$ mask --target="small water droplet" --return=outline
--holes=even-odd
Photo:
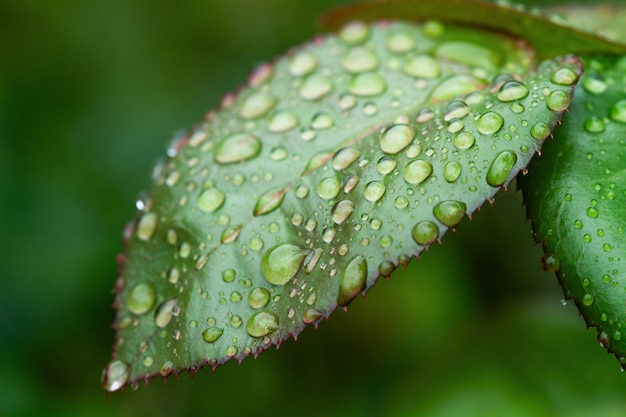
[[[409,202],[408,198],[404,196],[399,196],[395,198],[394,202],[394,206],[399,209],[403,209],[407,207],[409,203]]]
[[[286,148],[282,146],[278,146],[273,148],[270,153],[270,159],[274,160],[275,161],[280,161],[286,159],[288,155],[288,152]]]
[[[217,163],[224,164],[228,164],[235,163],[251,159],[255,157],[260,153],[262,146],[260,139],[256,136],[248,133],[237,133],[226,137],[216,146],[214,158]]]
[[[568,68],[561,68],[554,72],[551,76],[551,80],[553,83],[566,86],[575,84],[578,79],[578,75],[572,70]]]
[[[262,337],[267,335],[273,332],[279,328],[279,319],[277,315],[270,312],[266,312],[262,311],[254,314],[248,320],[246,325],[246,329],[248,334],[253,337]]]
[[[403,53],[407,52],[411,50],[415,47],[415,42],[414,38],[406,33],[397,33],[390,36],[387,40],[386,47],[387,45],[388,50],[394,53]]]
[[[431,175],[433,171],[433,167],[431,163],[423,160],[414,160],[405,166],[403,173],[403,177],[406,182],[410,184],[417,185],[421,183],[427,179]]]
[[[335,125],[334,119],[328,114],[323,112],[319,112],[314,115],[311,124],[311,128],[318,130],[328,129]]]
[[[432,101],[439,102],[466,95],[479,89],[483,84],[478,80],[468,75],[462,74],[457,74],[445,79],[436,86],[431,93],[430,98]]]
[[[584,77],[582,83],[583,87],[585,91],[591,94],[597,95],[601,94],[605,92],[607,88],[607,84],[601,76],[597,74],[589,74]]]
[[[213,343],[219,339],[222,335],[224,331],[224,329],[217,327],[209,327],[202,332],[202,336],[205,342],[209,343]]]
[[[457,180],[461,173],[462,167],[458,162],[454,161],[448,161],[444,166],[444,178],[447,182],[451,183]]]
[[[349,216],[353,213],[355,206],[354,202],[350,200],[342,200],[334,205],[331,211],[331,218],[334,223],[339,224],[343,223]]]
[[[584,295],[582,299],[582,303],[583,305],[588,307],[592,305],[594,301],[594,296],[591,294],[588,293]]]
[[[283,244],[269,249],[263,256],[261,263],[261,271],[266,280],[270,283],[276,285],[284,285],[297,274],[300,269],[307,252],[297,246],[289,244]]]
[[[250,120],[256,119],[268,113],[274,106],[276,102],[275,98],[268,94],[263,92],[257,92],[248,96],[244,101],[240,111],[240,115],[243,119]]]
[[[251,250],[258,251],[262,249],[264,245],[264,242],[262,238],[258,236],[255,236],[250,239],[248,243]]]
[[[487,173],[486,180],[489,185],[495,187],[499,187],[505,183],[517,161],[517,155],[512,151],[506,150],[499,153],[491,164]]]
[[[130,365],[120,360],[111,360],[106,367],[102,376],[102,383],[105,390],[109,392],[113,392],[123,387],[127,382],[130,376],[130,372],[131,370]]]
[[[223,204],[225,200],[225,194],[216,188],[212,188],[205,190],[198,196],[197,203],[199,209],[205,212],[213,212],[220,208]]]
[[[322,234],[322,240],[326,243],[331,243],[334,239],[336,235],[337,231],[334,227],[329,227],[325,228]]]
[[[433,213],[438,220],[442,223],[447,226],[452,227],[456,226],[462,219],[465,214],[466,210],[466,204],[462,202],[451,200],[447,200],[439,203],[433,208]]]
[[[422,221],[415,225],[412,231],[412,236],[415,242],[421,245],[425,246],[429,245],[439,238],[439,230],[438,226],[434,223],[430,221]]]
[[[382,94],[386,88],[386,83],[380,74],[373,72],[366,72],[354,76],[351,81],[349,87],[349,92],[357,96],[376,96]]]
[[[382,133],[379,142],[380,147],[385,153],[392,154],[397,154],[409,145],[415,137],[417,132],[414,128],[404,124],[397,124],[391,126]]]
[[[531,135],[534,139],[539,140],[544,140],[549,136],[551,132],[551,128],[546,124],[542,122],[541,122],[534,124],[530,131]]]
[[[234,226],[231,226],[226,228],[222,233],[220,239],[221,243],[228,243],[233,242],[237,238],[241,231],[243,227],[242,225],[238,225]]]
[[[304,174],[313,171],[325,164],[330,160],[332,156],[332,152],[326,151],[322,151],[312,156],[305,168]]]
[[[498,100],[503,102],[507,102],[517,100],[523,98],[527,96],[529,92],[526,86],[520,82],[513,80],[504,83],[501,87],[497,95]]]
[[[475,141],[474,137],[471,133],[466,131],[463,131],[456,134],[453,140],[453,143],[456,148],[462,150],[467,149],[474,145]]]
[[[307,77],[303,83],[300,89],[300,97],[308,101],[315,101],[320,99],[329,94],[333,89],[333,84],[331,80],[327,76],[316,74],[314,74]]]
[[[381,262],[378,269],[379,273],[382,277],[390,277],[391,275],[394,271],[396,267],[394,263],[390,261],[384,261],[382,262]]]
[[[491,135],[499,131],[502,127],[504,123],[504,118],[500,114],[493,112],[487,112],[482,114],[476,123],[477,130],[482,134],[487,135]]]
[[[248,298],[249,305],[253,308],[256,309],[264,307],[269,301],[270,295],[269,291],[266,288],[260,287],[255,288],[249,293]]]
[[[358,183],[360,178],[354,175],[347,175],[342,182],[342,186],[345,193],[347,193],[351,192]]]
[[[285,194],[285,190],[281,188],[282,189],[273,189],[265,193],[259,197],[255,205],[253,213],[254,217],[258,216],[265,215],[277,209],[282,204]]]
[[[222,272],[222,278],[225,283],[233,282],[236,277],[236,271],[233,269],[227,269]]]
[[[621,123],[626,123],[626,100],[620,100],[611,106],[609,113],[609,117],[614,121]]]
[[[420,123],[424,123],[429,121],[433,119],[435,114],[434,113],[431,109],[427,108],[424,108],[417,112],[416,122]]]
[[[304,271],[308,274],[312,272],[317,264],[323,252],[322,248],[317,248],[306,256],[304,260]]]
[[[594,116],[587,118],[587,120],[585,120],[584,127],[587,132],[592,133],[600,133],[604,131],[605,129],[605,124],[602,118]]]
[[[339,194],[341,186],[339,179],[335,177],[329,177],[324,179],[319,183],[317,188],[317,192],[320,198],[327,200],[333,199]]]
[[[151,283],[143,282],[135,285],[129,292],[126,299],[126,305],[131,312],[138,315],[148,312],[154,305],[156,301],[156,292],[154,287]]]
[[[178,308],[177,300],[169,300],[160,304],[155,313],[154,321],[157,327],[164,328],[169,324],[174,314],[174,310]]]
[[[305,324],[309,324],[314,322],[318,320],[322,317],[322,313],[318,310],[314,308],[311,308],[306,311],[303,317],[303,321]]]
[[[447,106],[444,115],[444,121],[450,121],[453,119],[460,119],[466,116],[470,113],[470,108],[464,101],[458,100],[452,100]]]
[[[349,110],[355,107],[357,102],[355,97],[353,95],[349,94],[343,94],[339,96],[338,101],[338,105],[341,110]]]
[[[599,214],[599,212],[597,208],[593,207],[588,207],[590,208],[587,208],[586,212],[589,218],[597,218]]]
[[[438,45],[435,54],[437,58],[459,62],[471,66],[480,68],[484,70],[491,70],[497,67],[502,58],[493,50],[474,43],[462,41],[447,41]]]
[[[349,45],[355,45],[360,44],[364,42],[368,39],[370,30],[368,25],[362,22],[358,21],[354,21],[346,24],[341,30],[339,34],[340,39],[344,42]]]
[[[158,216],[154,213],[144,213],[138,223],[136,230],[136,235],[140,240],[147,241],[151,238],[155,231],[158,223]]]
[[[556,90],[551,93],[546,100],[546,104],[549,109],[553,111],[562,111],[566,110],[569,106],[571,100],[569,94],[565,92],[560,90]]]
[[[363,256],[357,256],[351,260],[341,274],[339,282],[339,292],[337,302],[339,306],[345,306],[351,302],[355,297],[365,289],[368,269],[367,266],[367,262]]]
[[[383,175],[386,175],[390,173],[395,169],[396,165],[396,161],[393,159],[387,156],[380,158],[378,162],[377,163],[376,168],[379,173]]]
[[[310,53],[305,53],[296,54],[288,63],[288,70],[292,76],[297,77],[307,75],[314,71],[317,66],[318,62],[316,57]]]
[[[174,366],[172,361],[167,361],[163,363],[163,364],[160,368],[159,372],[161,376],[165,378],[166,377],[170,375],[173,371]]]
[[[380,63],[376,54],[370,50],[364,47],[356,47],[349,50],[342,60],[342,65],[345,70],[352,73],[358,73],[367,71],[371,71],[377,68]]]
[[[297,117],[294,113],[287,111],[282,111],[275,114],[271,120],[269,124],[268,129],[272,132],[276,133],[285,132],[297,126],[299,122]]]
[[[347,168],[358,159],[360,155],[361,155],[359,151],[353,148],[347,147],[348,148],[343,148],[338,151],[333,158],[332,163],[333,168],[338,171],[343,170]]]
[[[382,182],[376,181],[372,181],[365,185],[364,192],[364,198],[371,202],[375,202],[379,200],[384,195],[386,187]]]

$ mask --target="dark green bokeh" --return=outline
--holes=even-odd
[[[376,285],[365,300],[355,300],[348,315],[338,312],[317,331],[307,329],[300,338],[238,366],[230,363],[214,373],[203,368],[192,381],[186,373],[164,385],[159,379],[135,392],[128,390],[106,397],[99,384],[100,371],[109,359],[114,315],[110,307],[122,227],[134,214],[133,202],[139,191],[148,187],[150,166],[163,152],[170,132],[198,123],[206,110],[217,107],[220,97],[243,83],[255,63],[275,57],[314,35],[318,15],[339,1],[247,0],[190,2],[177,7],[166,1],[7,1],[0,3],[0,216],[0,320],[2,369],[0,373],[0,416],[273,415],[365,416],[370,415],[500,416],[585,415],[622,416],[626,408],[626,379],[614,358],[595,345],[595,331],[586,331],[572,303],[563,308],[556,279],[539,268],[540,248],[534,247],[518,194],[502,195],[459,227],[409,268]]]

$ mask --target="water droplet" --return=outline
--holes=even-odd
[[[234,357],[238,353],[238,349],[237,347],[233,345],[229,345],[226,349],[225,352],[226,356],[230,357]]]
[[[227,269],[222,272],[222,278],[224,282],[228,283],[234,281],[234,280],[236,277],[236,271],[233,269]]]
[[[589,74],[584,77],[582,83],[583,87],[588,93],[592,94],[597,95],[601,94],[605,92],[607,88],[607,84],[601,76],[596,74]]]
[[[427,179],[431,175],[433,171],[433,167],[431,163],[423,160],[414,160],[405,166],[403,173],[403,177],[406,182],[410,184],[417,185],[421,183]]]
[[[354,175],[347,175],[342,182],[342,186],[345,193],[347,193],[351,192],[358,183],[360,178]]]
[[[272,132],[276,133],[285,132],[297,126],[299,122],[297,117],[294,113],[287,111],[282,111],[275,114],[271,120],[269,124],[268,129]]]
[[[155,313],[154,321],[157,327],[164,328],[169,324],[174,314],[174,310],[178,308],[177,300],[169,300],[160,304]]]
[[[288,155],[288,152],[286,148],[281,146],[279,146],[273,148],[270,153],[270,159],[274,160],[275,161],[280,161],[286,159]]]
[[[527,96],[529,92],[525,85],[515,80],[511,80],[504,83],[501,87],[497,95],[498,100],[503,102],[507,102],[517,100],[523,98]]]
[[[315,170],[325,164],[330,160],[332,156],[332,152],[326,151],[322,151],[312,156],[305,168],[304,174],[308,173]]]
[[[444,178],[447,182],[451,183],[457,180],[461,173],[462,167],[458,162],[454,161],[448,161],[444,166]]]
[[[586,212],[589,218],[597,218],[599,214],[599,212],[597,208],[593,207],[588,207],[590,208],[587,208]]]
[[[374,70],[378,67],[379,63],[378,57],[375,53],[364,47],[356,47],[349,50],[347,54],[343,57],[342,64],[343,68],[352,73],[357,73]]]
[[[221,243],[228,243],[233,242],[237,238],[243,227],[242,225],[237,225],[235,226],[231,226],[226,228],[222,233],[220,239]]]
[[[225,194],[216,188],[211,188],[204,191],[198,196],[197,203],[199,209],[205,212],[213,212],[221,207],[225,200]]]
[[[329,177],[324,179],[318,184],[317,191],[319,197],[323,199],[328,200],[335,198],[339,193],[341,186],[340,181],[335,177]]]
[[[622,339],[622,335],[621,331],[617,330],[616,330],[613,335],[613,339],[617,341],[620,341]]]
[[[411,50],[415,47],[415,42],[414,38],[409,35],[405,33],[397,33],[390,36],[387,40],[387,47],[391,52],[398,53],[403,53],[407,52]]]
[[[311,127],[314,129],[319,130],[328,129],[334,125],[334,119],[330,115],[326,113],[321,112],[314,115],[312,120]]]
[[[213,343],[219,339],[222,335],[224,331],[224,329],[217,327],[209,327],[202,332],[202,336],[205,342],[209,343]]]
[[[144,213],[138,223],[136,230],[136,235],[140,240],[147,241],[151,238],[155,231],[158,223],[158,216],[154,213]]]
[[[393,159],[387,156],[380,158],[378,162],[377,163],[376,168],[379,173],[383,175],[386,175],[390,173],[395,169],[396,165],[396,161]]]
[[[347,147],[348,148],[343,148],[338,151],[333,158],[332,163],[333,168],[338,171],[348,168],[350,165],[358,159],[360,155],[359,151],[353,148]]]
[[[262,337],[267,335],[273,332],[279,328],[279,320],[277,315],[270,312],[266,312],[262,311],[255,314],[249,318],[246,325],[246,329],[248,334],[253,337]]]
[[[553,254],[547,253],[542,257],[541,266],[544,271],[549,272],[555,273],[559,271],[561,266],[561,260]]]
[[[268,290],[262,287],[255,288],[249,293],[248,298],[249,305],[253,308],[256,309],[264,307],[268,303],[270,296],[270,294]]]
[[[473,43],[461,41],[448,41],[438,45],[435,53],[436,57],[445,60],[453,61],[488,70],[492,70],[498,66],[502,58],[493,50]]]
[[[396,267],[394,263],[390,261],[383,261],[379,266],[378,270],[380,275],[383,277],[390,277],[391,275],[394,271]]]
[[[572,70],[568,68],[561,68],[553,73],[551,76],[551,81],[556,84],[568,86],[569,85],[573,85],[578,79],[578,75]]]
[[[277,209],[282,204],[285,194],[285,190],[281,188],[279,189],[273,189],[265,193],[259,197],[254,208],[253,215],[258,216],[265,215]]]
[[[605,124],[602,118],[594,116],[587,118],[587,120],[585,120],[584,127],[587,132],[592,133],[600,133],[604,131],[605,129]]]
[[[244,101],[240,111],[240,116],[244,119],[249,120],[256,119],[268,113],[274,106],[276,102],[275,98],[268,94],[263,92],[258,92],[248,96]]]
[[[102,376],[102,383],[105,390],[109,392],[113,392],[123,387],[127,382],[130,376],[131,367],[128,364],[120,360],[112,360],[106,367]]]
[[[355,297],[365,289],[368,269],[367,266],[367,262],[363,256],[357,256],[351,260],[341,274],[339,282],[339,292],[337,302],[339,306],[345,306],[351,302]]]
[[[424,123],[429,121],[433,119],[434,117],[434,113],[431,109],[427,108],[422,108],[417,114],[416,121],[419,123]]]
[[[150,283],[143,282],[135,285],[129,292],[126,299],[126,305],[131,312],[138,315],[143,314],[152,309],[156,301],[156,292],[154,286]]]
[[[531,135],[534,139],[539,140],[544,140],[549,136],[551,132],[551,127],[546,124],[542,122],[539,122],[534,125],[531,129]]]
[[[353,213],[355,206],[354,202],[350,200],[342,200],[334,205],[331,211],[331,218],[334,223],[339,224],[343,223],[349,216]]]
[[[433,213],[438,220],[442,223],[447,226],[452,227],[456,226],[462,219],[465,214],[466,208],[466,204],[462,202],[451,200],[447,200],[439,203],[433,208]]]
[[[241,326],[242,322],[243,322],[242,318],[238,315],[233,315],[230,319],[229,321],[231,326],[236,328],[240,326]]]
[[[283,244],[269,249],[263,256],[261,263],[261,271],[266,280],[270,283],[276,285],[284,285],[297,274],[307,253],[297,246],[289,244]]]
[[[309,324],[314,322],[318,320],[322,317],[322,313],[319,310],[312,308],[306,311],[303,317],[303,321],[305,324]]]
[[[569,94],[565,92],[560,90],[556,90],[551,93],[546,100],[546,104],[549,109],[553,111],[562,111],[566,110],[569,106],[570,102],[570,98]]]
[[[430,221],[422,221],[415,225],[412,231],[412,236],[415,242],[421,245],[425,246],[429,245],[435,241],[439,236],[439,230],[438,226],[434,223]]]
[[[264,245],[264,242],[262,238],[258,236],[255,236],[250,239],[248,243],[251,250],[258,251],[262,249]]]
[[[317,66],[318,62],[316,57],[309,53],[300,53],[295,56],[289,60],[288,65],[288,70],[292,76],[297,77],[307,75],[314,71]]]
[[[438,62],[433,58],[429,56],[425,55],[417,55],[408,61],[404,68],[404,72],[408,75],[413,77],[418,78],[434,79],[438,77],[440,73],[440,68]]]
[[[215,161],[222,164],[229,164],[243,161],[251,159],[255,157],[260,153],[262,146],[260,139],[256,136],[248,133],[237,133],[226,137],[218,144],[215,150]]]
[[[160,368],[159,372],[161,376],[165,378],[166,377],[170,375],[173,371],[174,366],[172,361],[167,361],[163,363],[163,364]]]
[[[603,251],[606,252],[610,252],[612,249],[611,245],[607,243],[604,243],[603,246]]]
[[[487,173],[486,180],[489,185],[495,187],[499,187],[505,183],[517,161],[517,155],[512,151],[506,150],[499,153],[491,164]]]
[[[308,254],[304,260],[304,270],[307,274],[311,273],[317,264],[323,252],[322,248],[318,248]]]
[[[349,110],[353,108],[356,104],[356,99],[353,95],[349,94],[343,94],[339,97],[338,101],[338,105],[341,110]]]
[[[341,30],[339,34],[340,39],[344,42],[349,45],[353,45],[360,44],[364,42],[368,39],[369,35],[369,27],[364,23],[359,21],[355,21],[346,24]]]
[[[384,195],[386,187],[382,182],[376,181],[372,181],[365,185],[364,192],[364,198],[371,202],[375,202],[379,200]]]
[[[329,94],[333,89],[333,84],[329,77],[317,74],[314,74],[307,77],[303,83],[300,89],[300,97],[308,101],[315,101],[320,99]]]
[[[482,114],[476,123],[477,130],[482,134],[487,135],[491,135],[499,131],[502,127],[504,123],[504,118],[500,114],[493,112],[487,112]]]
[[[626,100],[620,100],[611,106],[609,113],[609,117],[613,120],[620,123],[626,123]]]
[[[334,227],[329,227],[325,228],[322,234],[322,240],[327,243],[331,243],[334,239],[336,235],[337,231]]]
[[[409,200],[404,196],[399,196],[395,198],[394,202],[394,206],[399,209],[403,209],[407,207],[409,203]]]
[[[397,154],[409,145],[415,137],[417,132],[414,128],[404,124],[397,124],[391,126],[382,133],[379,142],[380,147],[385,153],[392,154]]]
[[[349,92],[357,96],[376,96],[382,94],[386,88],[386,83],[382,76],[377,73],[371,72],[361,73],[353,77],[349,86]]]
[[[456,148],[462,150],[467,149],[474,145],[475,141],[474,137],[471,133],[466,131],[463,131],[456,134],[453,140],[453,143]]]
[[[466,116],[470,113],[470,108],[464,101],[458,100],[452,100],[447,106],[444,115],[444,121],[450,121],[453,119],[460,119]]]
[[[584,295],[582,299],[582,303],[583,305],[588,307],[592,305],[594,301],[594,296],[591,294],[588,293]]]
[[[434,102],[443,101],[457,97],[464,96],[479,89],[483,84],[476,79],[470,76],[462,74],[458,74],[447,78],[438,84],[431,93],[430,98]]]

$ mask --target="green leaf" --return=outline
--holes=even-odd
[[[508,37],[433,23],[422,26],[388,22],[380,25],[349,24],[336,36],[320,38],[272,64],[261,65],[250,77],[249,85],[238,94],[225,96],[221,111],[208,114],[206,123],[176,141],[167,153],[171,157],[157,167],[149,197],[138,204],[139,213],[127,232],[127,249],[117,284],[114,357],[105,370],[102,384],[110,391],[154,377],[247,358],[300,333],[307,324],[316,324],[372,286],[379,276],[389,276],[400,263],[404,265],[492,197],[528,163],[565,110],[581,69],[576,57],[542,63],[536,72],[531,71],[532,53]],[[556,75],[559,83],[549,81]]]
[[[517,7],[500,2],[496,3],[478,0],[449,0],[429,1],[407,0],[387,0],[342,6],[327,14],[323,19],[322,24],[331,31],[352,20],[371,22],[383,19],[396,19],[416,21],[423,21],[429,19],[440,19],[445,21],[483,27],[508,33],[519,36],[530,41],[541,59],[572,53],[580,54],[587,53],[626,53],[626,44],[623,37],[607,38],[571,25],[562,19],[553,20],[550,15],[541,14],[540,9],[534,9],[530,12],[521,7]]]
[[[536,241],[543,243],[545,253],[542,265],[547,271],[556,272],[567,299],[573,299],[589,326],[598,326],[599,342],[616,355],[622,366],[626,366],[626,239],[624,232],[626,223],[626,58],[596,56],[585,60],[587,70],[580,83],[583,87],[576,90],[571,108],[553,138],[544,145],[542,157],[534,159],[529,168],[529,173],[518,181],[523,190],[529,216],[533,222]]]
[[[626,21],[626,5],[615,3],[603,3],[599,4],[579,4],[557,5],[542,8],[543,11],[552,17],[552,19],[562,24],[583,30],[589,32],[596,33],[606,38],[614,41],[623,43],[626,38],[626,28],[624,24]]]

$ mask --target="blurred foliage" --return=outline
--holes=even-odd
[[[556,278],[540,269],[541,248],[534,247],[518,194],[498,195],[498,204],[482,210],[412,265],[376,286],[365,300],[355,300],[348,314],[337,313],[317,331],[307,329],[301,337],[240,366],[230,363],[213,374],[205,368],[191,381],[187,374],[169,381],[166,391],[159,379],[135,392],[127,389],[106,399],[99,382],[101,369],[108,359],[114,332],[107,330],[115,315],[110,306],[123,225],[133,217],[135,196],[148,186],[151,163],[164,152],[167,133],[199,122],[206,110],[217,107],[220,96],[237,88],[256,63],[276,56],[316,34],[316,16],[340,1],[247,0],[188,2],[177,6],[165,1],[6,1],[0,2],[0,220],[0,302],[1,354],[4,362],[0,374],[0,415],[13,416],[256,415],[293,415],[358,416],[378,415],[481,416],[622,416],[626,410],[626,381],[613,357],[603,354],[571,303],[563,308]]]

